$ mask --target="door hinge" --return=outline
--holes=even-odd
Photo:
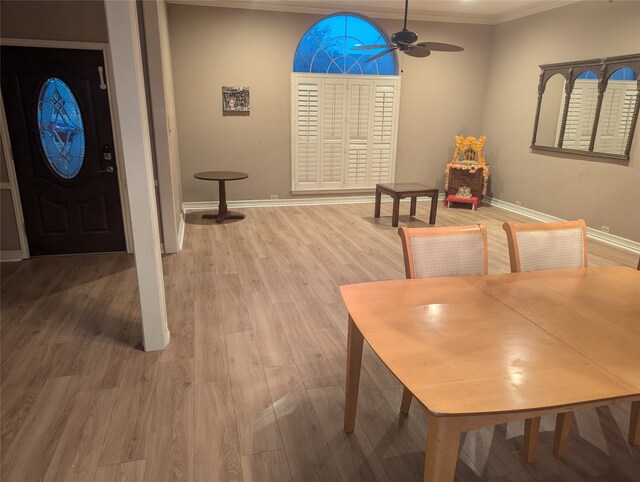
[[[99,88],[102,90],[106,90],[107,88],[107,86],[104,80],[104,69],[102,66],[98,66],[98,70],[100,81]]]

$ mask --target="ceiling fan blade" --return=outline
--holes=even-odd
[[[377,59],[397,49],[399,47],[395,46],[397,47],[393,47],[385,51],[373,56],[364,62],[367,63],[368,63]]]
[[[410,56],[417,57],[426,57],[430,55],[431,53],[432,52],[428,49],[423,47],[412,46],[408,49],[403,51],[405,52],[404,53]]]
[[[433,42],[422,42],[415,45],[433,51],[456,52],[465,50],[463,48],[455,45],[445,43]]]
[[[393,45],[385,44],[378,44],[380,45],[375,45],[357,46],[351,47],[350,50],[368,50],[377,49],[388,48],[386,49],[393,47]]]

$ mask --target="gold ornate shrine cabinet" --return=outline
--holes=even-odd
[[[471,196],[481,199],[486,193],[489,174],[489,166],[485,164],[484,166],[476,166],[472,167],[467,165],[456,163],[450,163],[446,165],[445,176],[445,189],[447,195],[456,195],[460,187],[468,186],[471,190]]]
[[[446,196],[452,195],[455,196],[461,192],[460,188],[469,187],[471,196],[480,200],[486,194],[490,169],[484,158],[483,149],[486,138],[485,135],[478,139],[471,137],[456,136],[456,148],[452,161],[446,165],[445,174],[445,188]],[[459,159],[460,154],[462,154],[463,159]]]

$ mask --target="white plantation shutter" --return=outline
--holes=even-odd
[[[397,101],[397,87],[393,85],[376,85],[375,95],[374,112],[373,143],[371,173],[371,179],[373,183],[388,182],[391,180],[391,174],[392,158],[395,147],[395,108]]]
[[[394,121],[393,117],[394,105],[394,86],[376,86],[374,109],[374,121],[373,138],[374,142],[391,142]]]
[[[297,184],[313,188],[319,186],[318,169],[318,149],[319,145],[318,128],[318,97],[319,91],[317,83],[309,82],[303,82],[295,84],[294,119],[295,123],[294,144],[294,153],[295,161],[294,168]]]
[[[346,168],[345,187],[352,188],[365,187],[369,185],[367,173],[370,156],[371,116],[372,93],[373,87],[371,79],[349,79],[349,93],[348,145],[348,155]]]
[[[595,150],[599,152],[607,152],[614,149],[618,132],[618,117],[619,111],[618,107],[623,96],[623,92],[618,89],[616,89],[609,94],[604,96],[600,116],[595,147]],[[616,111],[615,115],[611,115]]]
[[[294,73],[292,77],[293,92],[292,147],[292,191],[299,191],[374,188],[376,183],[393,181],[395,167],[399,90],[399,78],[394,76],[360,76],[300,74]]]
[[[340,188],[342,181],[343,154],[344,150],[345,108],[346,87],[344,82],[336,82],[329,79],[322,83],[322,91],[321,102],[323,106],[321,120],[322,129],[321,138],[322,165],[321,186],[326,187]]]
[[[626,147],[626,143],[632,127],[633,112],[637,101],[638,91],[632,86],[631,88],[627,88],[623,100],[622,112],[620,117],[621,121],[619,127],[619,135],[624,142],[621,150],[624,151],[624,147]]]
[[[636,85],[636,81],[610,81],[607,86],[603,99],[594,149],[597,152],[623,154],[624,152],[630,131],[632,118],[637,95]]]
[[[370,106],[372,86],[368,83],[364,84],[353,81],[350,85],[349,110],[349,140],[361,140],[366,141],[369,137],[370,113]]]
[[[599,82],[592,80],[576,80],[571,94],[562,148],[584,150],[588,150],[594,125],[595,111],[598,94],[597,87]]]

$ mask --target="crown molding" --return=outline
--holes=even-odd
[[[309,14],[326,15],[342,11],[353,11],[372,18],[404,20],[404,12],[386,9],[382,10],[363,8],[355,3],[344,3],[328,4],[324,6],[316,6],[301,4],[297,5],[281,4],[274,2],[261,2],[242,0],[167,0],[168,3],[186,5],[226,8]],[[410,13],[410,20],[451,23],[495,25],[531,15],[558,8],[578,2],[583,0],[557,0],[537,3],[518,8],[506,13],[498,15],[459,14],[425,13],[416,12]]]
[[[549,3],[536,3],[512,10],[513,11],[505,13],[493,17],[493,21],[489,24],[494,25],[507,22],[528,16],[559,8],[582,1],[583,0],[559,0]]]

